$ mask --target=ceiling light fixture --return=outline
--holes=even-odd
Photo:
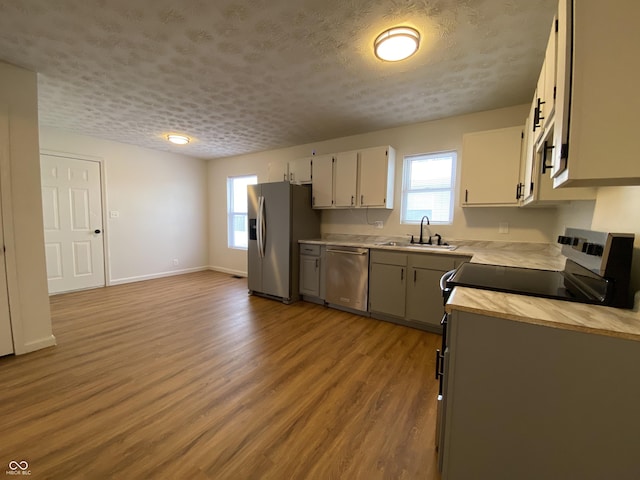
[[[403,60],[413,55],[418,50],[420,41],[420,35],[418,31],[410,27],[395,27],[387,30],[380,34],[374,42],[374,51],[376,56],[382,60],[393,62]]]
[[[167,139],[172,143],[179,145],[184,145],[189,143],[190,139],[186,136],[173,134],[169,134],[168,136],[167,134]]]

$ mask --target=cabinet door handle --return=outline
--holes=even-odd
[[[468,201],[468,191],[469,190],[465,189],[465,203],[469,202]]]
[[[402,268],[401,271],[401,281],[405,280],[404,279],[404,268]]]
[[[353,194],[351,197],[351,205],[353,206],[355,201],[355,197]]]
[[[542,101],[541,98],[537,98],[537,106],[534,110],[534,113],[533,130],[535,133],[536,129],[541,127],[541,120],[545,120],[545,117],[541,116],[541,106],[547,102]]]
[[[417,270],[414,269],[414,274],[413,278],[414,276],[413,280],[414,284],[416,283],[417,275]]]
[[[361,195],[361,205],[364,204],[364,197],[365,196]]]
[[[541,163],[541,170],[543,175],[546,174],[546,170],[550,170],[553,168],[553,164],[549,165],[547,163],[547,157],[548,151],[552,150],[555,147],[552,145],[548,146],[548,141],[544,141],[543,153]]]
[[[316,257],[315,262],[315,266],[316,270],[318,269],[319,265],[319,261]]]

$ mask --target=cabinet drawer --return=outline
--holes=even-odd
[[[464,261],[468,260],[469,257],[463,257],[444,254],[412,254],[409,258],[409,265],[412,267],[429,269],[433,270],[448,271],[455,268]]]
[[[372,263],[388,264],[390,265],[407,266],[407,259],[408,255],[406,253],[392,252],[380,250],[371,250],[370,257]]]
[[[320,245],[316,244],[300,244],[300,254],[305,255],[319,256],[320,254]]]

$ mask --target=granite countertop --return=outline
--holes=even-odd
[[[622,309],[528,296],[461,287],[456,287],[446,306],[447,311],[459,310],[507,319],[515,321],[640,341],[640,313],[637,307],[633,310]],[[321,239],[304,240],[299,243],[349,246],[446,255],[470,256],[473,263],[478,263],[550,270],[563,270],[566,259],[561,253],[560,247],[554,244],[450,240],[446,241],[456,246],[456,250],[425,250],[424,247],[407,245],[389,246],[380,244],[390,241],[406,242],[406,239],[387,237],[357,236],[338,235]]]

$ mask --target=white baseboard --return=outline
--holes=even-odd
[[[242,271],[230,269],[224,267],[214,266],[209,266],[208,269],[213,271],[217,271],[222,273],[226,273],[231,275],[235,275],[243,277],[247,277],[247,273],[246,271]]]
[[[34,351],[53,346],[57,344],[55,336],[53,334],[44,338],[32,341],[26,343],[20,348],[16,348],[15,354],[18,355],[29,353]]]
[[[131,283],[148,280],[172,276],[201,271],[208,270],[209,267],[204,266],[202,267],[197,267],[179,270],[175,270],[153,274],[122,278],[118,279],[111,279],[108,285],[111,286],[122,284]]]

